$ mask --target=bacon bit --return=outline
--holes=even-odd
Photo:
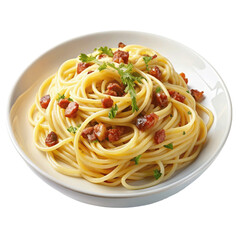
[[[84,137],[86,139],[90,140],[88,141],[93,141],[97,139],[97,135],[96,137],[94,130],[94,127],[87,127],[89,128],[85,128],[82,132],[81,134],[83,138]]]
[[[117,126],[116,129],[118,129],[120,134],[121,135],[122,135],[128,131],[127,128],[128,127],[122,126]]]
[[[158,116],[154,113],[151,113],[151,114],[143,116],[138,117],[136,123],[137,128],[142,131],[144,131],[152,127],[156,124],[158,120]]]
[[[188,78],[186,78],[185,73],[184,74],[183,72],[179,74],[183,79],[184,80],[187,85],[188,83]]]
[[[172,90],[168,90],[169,93],[171,97],[178,101],[183,103],[186,97],[182,95],[178,92]]]
[[[118,50],[116,52],[115,50],[113,57],[113,61],[117,63],[123,63],[128,64],[129,53],[124,51]]]
[[[77,116],[77,112],[79,107],[78,103],[74,102],[70,102],[67,107],[65,111],[65,116],[71,118],[75,118]]]
[[[62,108],[66,109],[68,106],[70,102],[68,99],[60,99],[60,102],[59,100],[58,105]]]
[[[118,48],[124,48],[126,45],[124,43],[120,42],[118,44]]]
[[[203,95],[204,91],[201,91],[201,92],[197,90],[193,89],[191,89],[191,94],[195,99],[198,103],[199,102],[203,99],[204,96]]]
[[[77,74],[81,73],[83,71],[90,66],[92,65],[89,63],[87,63],[79,62],[77,68]]]
[[[47,95],[43,96],[40,100],[40,104],[42,108],[46,109],[48,107],[50,100],[50,95]]]
[[[102,141],[106,139],[108,134],[107,128],[106,128],[105,124],[100,123],[94,126],[94,132],[99,141]]]
[[[107,97],[101,100],[103,108],[108,108],[112,107],[113,103],[113,101],[110,96]]]
[[[98,58],[99,59],[101,59],[107,57],[107,55],[103,53],[99,55]]]
[[[90,71],[86,74],[90,74],[94,72],[95,71]]]
[[[118,96],[122,96],[124,93],[123,87],[122,87],[117,83],[110,83],[107,87],[108,90],[111,90],[117,93]]]
[[[155,54],[152,56],[152,60],[155,58],[157,58],[157,54]]]
[[[117,96],[117,93],[115,91],[111,90],[108,89],[105,93],[105,94],[113,96]]]
[[[156,144],[158,144],[164,141],[166,136],[165,134],[165,130],[164,129],[160,129],[162,130],[157,131],[154,136],[154,140]]]
[[[118,141],[120,138],[120,133],[119,129],[109,129],[108,132],[108,140],[111,142]]]
[[[56,133],[52,131],[47,135],[47,136],[45,140],[45,144],[49,147],[56,145],[58,142],[58,137]]]
[[[154,76],[156,78],[161,81],[162,77],[162,74],[158,66],[156,66],[152,68],[149,73],[150,73],[150,75]]]
[[[153,96],[153,101],[152,101],[155,106],[160,106],[161,108],[165,108],[168,104],[168,99],[165,93],[161,92],[163,93],[154,93]]]

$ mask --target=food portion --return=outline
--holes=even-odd
[[[97,48],[90,54],[81,53],[77,58],[71,59],[63,63],[55,74],[46,79],[40,87],[36,95],[35,101],[30,109],[28,118],[34,129],[34,143],[39,150],[46,152],[47,159],[54,169],[63,174],[83,178],[90,182],[110,186],[122,185],[128,189],[139,189],[153,186],[171,177],[177,170],[182,168],[194,161],[202,149],[213,120],[212,112],[199,103],[204,99],[204,91],[200,90],[187,88],[191,80],[183,73],[177,73],[167,59],[152,49],[137,45],[126,45],[120,41],[117,48],[101,47]],[[208,115],[208,123],[204,122],[199,113]]]

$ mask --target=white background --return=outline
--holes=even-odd
[[[0,50],[1,91],[0,139],[1,157],[0,180],[0,239],[136,239],[240,239],[240,199],[239,195],[240,187],[239,125],[240,117],[239,111],[240,63],[240,39],[239,34],[240,14],[237,0],[219,1],[204,0],[198,1],[154,1],[150,0],[144,1],[107,1],[103,0],[75,1],[26,1],[5,1],[1,3],[0,23],[1,27]],[[136,30],[154,33],[176,40],[190,47],[203,56],[215,67],[226,83],[232,99],[233,107],[233,122],[231,131],[227,142],[215,161],[205,173],[187,188],[165,200],[146,206],[122,209],[98,207],[75,201],[50,187],[34,174],[27,166],[15,150],[9,138],[6,127],[6,105],[8,96],[12,87],[23,70],[35,59],[47,50],[64,41],[84,34],[107,30]]]

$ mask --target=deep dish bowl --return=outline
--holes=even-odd
[[[147,33],[128,31],[112,31],[110,32],[97,33],[84,36],[71,40],[60,45],[45,53],[29,66],[20,77],[13,88],[9,101],[8,112],[8,125],[10,136],[14,145],[22,157],[35,173],[56,189],[73,198],[88,203],[102,206],[117,207],[138,206],[155,202],[165,198],[179,191],[188,185],[204,172],[217,156],[226,141],[231,125],[231,101],[227,90],[222,80],[218,74],[209,63],[195,52],[187,47],[179,43],[164,37]],[[185,72],[190,80],[189,86],[204,90],[206,97],[203,102],[203,105],[209,108],[214,114],[214,123],[208,134],[206,143],[202,151],[195,161],[187,167],[178,172],[170,179],[158,185],[146,189],[136,190],[129,190],[122,187],[109,187],[90,183],[83,179],[66,176],[57,172],[51,167],[46,159],[45,154],[37,150],[34,145],[33,140],[32,128],[28,122],[27,116],[27,112],[41,83],[50,75],[54,73],[62,63],[68,59],[75,57],[82,52],[87,53],[92,51],[95,47],[102,46],[116,47],[119,41],[129,44],[137,44],[150,47],[169,59],[177,72]],[[18,106],[13,106],[20,95]]]

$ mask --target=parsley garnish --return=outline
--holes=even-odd
[[[90,142],[94,143],[97,143],[99,141],[96,139]]]
[[[149,71],[148,63],[152,60],[152,57],[150,56],[143,56],[143,59],[145,63],[147,71]]]
[[[141,159],[141,155],[139,155],[137,156],[130,160],[130,161],[134,161],[136,166],[139,162],[140,157]]]
[[[101,47],[96,50],[100,51],[99,56],[101,54],[105,54],[111,57],[113,57],[113,53],[112,49],[107,47],[108,46],[102,47]]]
[[[111,119],[115,118],[116,114],[117,114],[118,108],[117,104],[115,104],[115,106],[111,108],[111,110],[109,112],[108,117]]]
[[[183,131],[183,135],[187,134],[185,133],[187,132]]]
[[[164,145],[164,147],[172,150],[173,148],[173,143],[168,143],[170,144]]]
[[[160,91],[162,90],[161,87],[158,86],[156,89],[156,93],[162,92]]]
[[[101,71],[107,68],[107,63],[105,62],[99,66],[98,70]]]
[[[73,101],[73,99],[69,97],[68,99],[69,101]]]
[[[192,114],[191,111],[188,111],[188,114],[191,115]]]
[[[79,59],[83,62],[93,62],[91,61],[96,60],[96,57],[89,55],[91,56],[87,56],[86,54],[81,53],[79,57]]]
[[[125,91],[125,92],[129,92],[132,101],[131,105],[132,107],[132,111],[138,111],[139,107],[138,109],[136,98],[136,93],[134,88],[135,84],[134,82],[137,81],[140,83],[142,78],[139,74],[133,72],[133,66],[131,63],[126,65],[126,64],[121,63],[119,66],[120,67],[116,67],[114,63],[108,63],[108,65],[118,71],[119,74],[124,85],[126,86]]]
[[[58,96],[57,101],[60,101],[61,99],[65,99],[65,95],[63,93],[62,95],[58,93]]]
[[[190,93],[188,89],[186,92],[189,93]]]
[[[77,127],[69,126],[71,127],[67,128],[67,131],[71,132],[69,133],[74,133],[75,134],[77,130]]]
[[[152,170],[154,171],[154,176],[157,181],[161,176],[163,174],[159,171],[161,170],[156,169]]]

